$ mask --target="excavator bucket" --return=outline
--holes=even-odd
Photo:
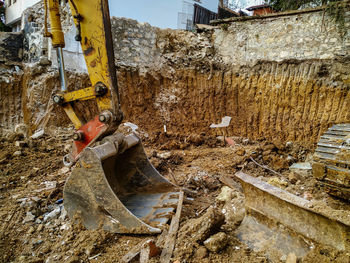
[[[160,233],[164,226],[174,213],[180,194],[176,186],[171,183],[156,171],[147,158],[140,140],[135,134],[126,136],[118,133],[103,139],[99,146],[86,148],[74,168],[64,187],[64,206],[68,213],[69,217],[82,221],[86,228],[91,229],[101,228],[111,232],[119,233],[150,234]]]

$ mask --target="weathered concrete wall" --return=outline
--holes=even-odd
[[[23,51],[23,35],[20,31],[20,33],[16,33],[0,32],[0,63],[11,62],[20,62],[22,61]]]

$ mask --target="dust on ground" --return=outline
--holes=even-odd
[[[328,196],[307,171],[291,171],[289,168],[292,163],[306,161],[311,158],[310,151],[292,143],[279,148],[273,144],[263,141],[256,142],[245,138],[233,137],[228,143],[222,138],[211,137],[204,134],[187,136],[176,134],[153,133],[143,137],[145,148],[151,162],[169,180],[188,189],[184,203],[177,240],[172,262],[248,262],[270,262],[263,251],[255,252],[236,238],[233,233],[244,217],[244,195],[238,182],[235,188],[226,189],[220,179],[221,175],[231,177],[238,171],[243,171],[295,194],[319,204],[324,204],[338,211],[339,216],[349,215],[350,204]],[[63,186],[71,170],[62,165],[62,157],[70,151],[72,129],[48,131],[38,139],[27,139],[21,134],[10,134],[0,141],[0,203],[1,237],[0,242],[1,262],[121,262],[121,258],[134,246],[151,237],[140,235],[124,235],[109,233],[102,230],[86,230],[79,222],[72,224],[64,209],[62,201]],[[301,262],[349,262],[350,257],[349,253],[338,251],[330,247],[316,245]],[[276,171],[279,175],[256,165],[253,160]],[[160,257],[155,257],[151,262],[158,262]],[[286,258],[280,258],[281,262],[285,262]],[[210,244],[210,239],[217,240]]]

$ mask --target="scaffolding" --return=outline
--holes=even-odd
[[[197,1],[189,1],[183,0],[182,3],[182,12],[179,12],[178,15],[178,23],[177,27],[178,29],[191,30],[193,29],[193,22],[194,6],[194,2],[199,2]]]

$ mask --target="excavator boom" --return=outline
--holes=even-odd
[[[45,36],[51,37],[53,47],[57,49],[57,54],[61,83],[61,91],[53,96],[54,102],[62,106],[67,115],[75,126],[76,130],[73,136],[74,141],[71,153],[64,158],[64,163],[69,166],[75,165],[64,187],[64,205],[71,219],[78,214],[84,225],[89,229],[95,229],[100,227],[111,232],[124,233],[159,233],[173,214],[178,202],[179,194],[176,187],[156,171],[147,158],[140,140],[135,134],[125,135],[117,132],[118,127],[122,121],[123,115],[121,111],[116,72],[108,0],[68,0],[77,30],[76,41],[80,41],[92,86],[74,91],[68,91],[64,65],[63,47],[65,46],[60,17],[60,0],[45,0]],[[92,119],[84,123],[75,111],[74,104],[80,100],[95,100],[100,113]],[[48,31],[47,21],[48,13],[50,14],[51,32]]]

